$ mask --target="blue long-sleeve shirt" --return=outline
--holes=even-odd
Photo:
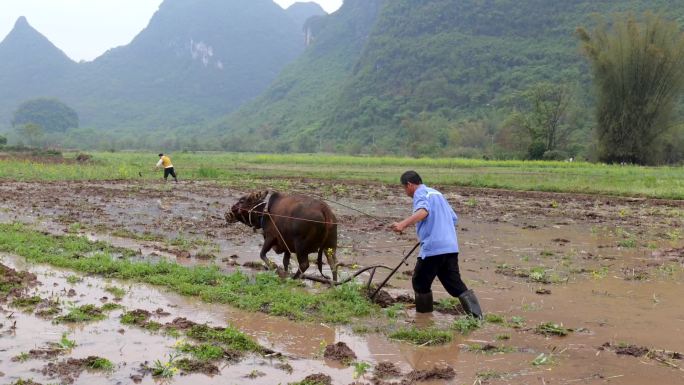
[[[428,212],[428,216],[424,219],[416,224],[416,231],[421,244],[420,257],[424,258],[436,255],[459,252],[456,226],[458,222],[458,218],[456,214],[442,194],[438,191],[421,184],[414,193],[413,198],[413,213],[420,209],[424,209]]]

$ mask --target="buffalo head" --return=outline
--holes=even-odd
[[[267,190],[255,192],[243,196],[232,206],[230,210],[223,215],[228,223],[233,223],[246,218],[250,211],[252,210],[264,200],[268,194]]]

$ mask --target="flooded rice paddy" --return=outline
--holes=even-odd
[[[391,339],[372,327],[380,323],[420,327],[446,327],[461,317],[448,309],[428,315],[415,314],[411,306],[398,305],[385,310],[386,317],[344,325],[299,321],[240,310],[173,293],[159,287],[80,274],[46,265],[31,264],[11,253],[0,255],[0,263],[13,271],[33,273],[37,282],[24,284],[23,298],[35,296],[58,303],[61,312],[48,317],[14,306],[10,300],[0,301],[0,384],[32,379],[36,383],[116,384],[168,382],[202,384],[284,384],[317,379],[324,384],[605,384],[684,383],[684,273],[684,203],[671,201],[444,187],[443,191],[459,215],[460,266],[466,283],[476,292],[489,321],[470,333],[453,332],[453,341],[437,346],[418,346]],[[226,224],[222,215],[241,195],[254,189],[227,187],[208,182],[163,183],[113,181],[36,183],[4,182],[0,187],[0,223],[24,223],[52,235],[77,234],[136,251],[139,260],[171,260],[187,266],[215,264],[227,272],[238,270],[253,273],[263,237],[242,224]],[[415,242],[413,231],[398,235],[388,231],[388,224],[409,214],[411,201],[399,187],[371,184],[292,180],[290,190],[327,197],[340,222],[338,258],[348,273],[376,263],[394,267]],[[149,311],[149,319],[160,325],[178,324],[180,320],[222,328],[230,326],[254,338],[267,352],[249,353],[164,377],[154,376],[146,368],[172,361],[185,336],[123,323],[120,316],[131,310]],[[116,304],[101,319],[87,322],[55,323],[55,316],[84,305]],[[413,260],[390,281],[391,296],[412,295],[410,276]],[[352,363],[326,359],[326,346],[343,341],[356,356]],[[106,358],[113,366],[102,371],[76,360],[91,357]],[[437,301],[448,297],[438,281],[433,287]],[[65,339],[76,342],[72,348],[57,348]],[[313,293],[326,288],[309,282]],[[270,254],[271,259],[281,264],[281,257]],[[378,283],[385,275],[379,273],[373,280]]]

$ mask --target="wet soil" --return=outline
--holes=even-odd
[[[40,372],[47,365],[96,355],[109,359],[116,367],[109,373],[82,371],[71,376],[77,384],[155,383],[153,377],[136,372],[144,362],[167,361],[179,338],[167,334],[165,330],[187,330],[196,324],[231,325],[255,338],[260,344],[279,354],[213,362],[198,372],[190,371],[181,380],[195,385],[229,383],[267,384],[297,382],[310,375],[329,376],[331,384],[371,383],[373,378],[390,383],[455,384],[480,382],[494,384],[607,384],[682,383],[684,375],[681,353],[684,349],[684,281],[684,202],[674,201],[436,186],[445,194],[459,215],[460,269],[466,284],[475,291],[485,312],[500,317],[504,322],[491,322],[465,336],[455,332],[452,344],[426,348],[393,341],[378,332],[356,333],[354,327],[296,322],[183,297],[149,286],[115,281],[128,292],[119,302],[125,309],[107,313],[106,320],[73,325],[53,324],[50,320],[74,306],[108,303],[113,295],[103,289],[113,282],[99,277],[86,277],[75,283],[66,279],[75,273],[46,266],[29,265],[9,254],[0,256],[0,261],[11,270],[1,270],[0,279],[16,281],[20,289],[0,303],[0,383],[11,383],[20,379],[52,384],[56,379]],[[3,181],[0,185],[0,223],[23,222],[52,234],[78,234],[138,251],[140,260],[168,259],[184,265],[215,265],[226,271],[243,270],[250,275],[258,264],[262,236],[242,224],[226,224],[222,214],[246,191],[208,182],[183,182],[173,185],[129,181],[36,183]],[[344,266],[341,277],[365,266],[380,264],[394,267],[416,242],[412,231],[397,235],[387,230],[389,224],[410,214],[411,201],[399,187],[353,182],[291,181],[292,190],[325,196],[339,219],[339,260]],[[410,273],[416,260],[412,257],[387,286],[387,305],[405,307],[391,322],[401,326],[449,326],[458,316],[458,306],[428,315],[413,312]],[[370,373],[354,379],[354,367],[324,358],[321,346],[344,342],[356,356],[355,362],[370,362],[376,372],[389,359],[401,374],[385,379]],[[30,355],[58,341],[64,332],[79,345],[57,356]],[[544,323],[554,323],[573,330],[565,337],[535,334],[535,327]],[[39,296],[42,301],[32,310],[10,307],[9,300]],[[140,324],[122,325],[119,318],[126,309],[145,315]],[[424,372],[450,366],[456,377],[446,378]],[[436,301],[449,297],[436,279],[433,288]],[[511,348],[480,351],[462,348],[474,344]],[[632,347],[643,355],[616,353],[619,347]],[[165,326],[158,332],[144,326],[151,321]],[[380,282],[387,274],[379,270],[372,282]],[[538,365],[531,364],[542,354],[549,358]],[[22,353],[29,353],[29,359],[12,361]],[[280,265],[282,256],[268,255]]]
[[[346,343],[342,342],[337,342],[337,343],[326,346],[324,353],[324,358],[341,362],[346,364],[350,363],[357,358],[356,354],[348,347]]]

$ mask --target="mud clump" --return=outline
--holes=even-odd
[[[59,377],[64,383],[71,384],[79,377],[82,371],[89,367],[93,367],[94,363],[100,359],[100,357],[94,356],[90,356],[83,359],[78,359],[70,358],[64,361],[57,363],[49,363],[40,371],[44,376],[51,377]]]
[[[211,376],[214,375],[219,374],[219,368],[215,365],[209,362],[205,362],[192,359],[185,358],[178,360],[176,364],[179,369],[186,373],[200,373]]]
[[[170,315],[170,313],[165,311],[163,308],[158,308],[155,310],[155,314],[158,316],[166,316]]]
[[[449,380],[454,378],[456,374],[455,370],[449,365],[443,366],[436,366],[432,369],[428,370],[414,370],[408,374],[404,380],[402,380],[401,385],[410,385],[420,381],[443,380]]]
[[[34,286],[38,284],[36,275],[26,271],[17,272],[17,271],[5,265],[0,264],[0,301],[6,301],[7,297],[11,295],[17,296],[21,294],[26,288]]]
[[[649,351],[649,349],[645,347],[641,347],[636,345],[628,345],[624,346],[620,345],[614,345],[606,341],[601,347],[603,349],[615,351],[614,352],[619,355],[628,355],[636,357],[641,357],[646,355]]]
[[[174,328],[180,330],[186,330],[191,328],[196,325],[198,324],[194,322],[186,319],[187,318],[181,317],[177,317],[179,318],[176,318],[171,322],[165,324],[165,327],[170,328]]]
[[[401,371],[394,363],[387,361],[383,361],[377,365],[374,369],[374,375],[378,378],[396,377],[401,375]]]
[[[328,375],[322,373],[318,373],[316,374],[312,374],[304,378],[300,383],[310,385],[332,385],[332,378]]]
[[[65,350],[58,347],[49,347],[51,348],[33,349],[29,350],[28,355],[33,359],[52,359],[67,352]],[[11,361],[18,361],[18,357],[13,357]]]
[[[394,299],[396,303],[413,304],[414,302],[414,298],[407,294],[401,294]]]
[[[143,309],[136,309],[122,315],[127,318],[128,323],[139,326],[143,326],[148,321],[152,314],[148,311]]]
[[[380,290],[373,299],[373,302],[377,304],[382,308],[386,308],[393,305],[395,303],[395,299],[386,291],[384,290]]]
[[[356,354],[343,342],[337,342],[339,343],[327,345],[324,352],[324,358],[332,360],[339,361],[345,363],[349,363],[357,358]]]
[[[267,270],[266,266],[263,263],[259,262],[250,261],[243,263],[242,266],[248,268],[259,271],[265,271]]]

